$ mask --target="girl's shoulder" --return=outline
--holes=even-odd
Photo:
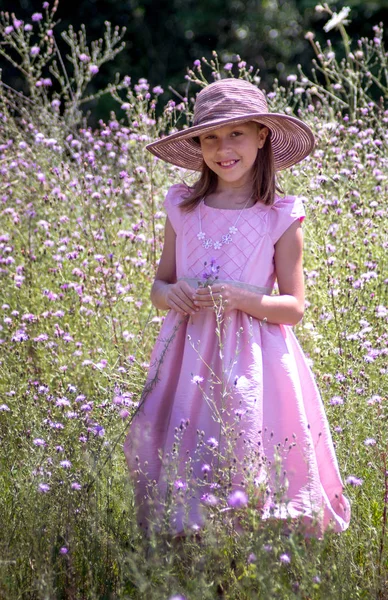
[[[182,183],[172,185],[170,188],[169,188],[165,197],[164,204],[165,209],[170,222],[172,226],[176,233],[178,233],[181,223],[183,216],[183,212],[179,207],[182,201],[184,200],[188,193],[189,189],[187,185]]]
[[[178,183],[171,186],[168,190],[165,199],[165,205],[169,205],[178,206],[185,198],[189,192],[189,188],[186,184],[182,183]]]
[[[270,222],[269,225],[270,229],[269,232],[275,244],[283,234],[295,220],[303,221],[305,217],[305,212],[302,199],[300,196],[287,195],[275,195],[275,202],[270,206],[269,215]]]
[[[300,195],[279,194],[275,194],[274,204],[270,206],[275,210],[292,210],[293,208],[303,206],[303,199]]]

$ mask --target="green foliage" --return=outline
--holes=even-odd
[[[89,98],[90,63],[98,66],[116,55],[121,43],[120,33],[106,25],[105,41],[86,46],[84,29],[63,34],[69,46],[68,59],[57,52],[52,14],[34,23],[42,52],[32,58],[28,46],[33,38],[15,26],[10,17],[3,16],[1,48],[26,76],[26,95],[18,94],[4,82],[0,88],[0,216],[1,337],[0,352],[0,596],[6,598],[166,598],[179,593],[192,600],[221,596],[232,599],[304,598],[385,599],[387,595],[388,559],[386,541],[388,484],[386,351],[387,345],[387,154],[386,57],[381,37],[352,44],[343,36],[345,60],[340,62],[316,45],[323,83],[298,72],[285,88],[276,83],[269,96],[271,109],[297,114],[313,127],[318,145],[311,157],[281,176],[282,187],[305,197],[305,268],[307,304],[304,320],[297,328],[299,340],[310,357],[326,407],[353,514],[350,529],[341,535],[328,534],[321,540],[304,538],[303,530],[291,524],[288,532],[280,522],[261,523],[253,503],[234,512],[207,506],[207,522],[199,537],[173,540],[160,522],[147,540],[138,532],[132,491],[121,451],[125,433],[142,391],[149,354],[162,319],[151,306],[148,295],[163,241],[163,196],[169,185],[188,174],[156,160],[143,147],[163,131],[191,122],[191,98],[169,102],[156,118],[160,89],[151,90],[148,82],[118,78],[107,90],[126,116],[120,122],[114,113],[94,131],[81,118],[80,106]],[[257,82],[260,75],[238,58],[232,70],[225,70],[216,55],[190,70],[188,83],[195,89],[216,77],[237,74]],[[371,95],[368,72],[384,99],[376,102]],[[46,67],[61,86],[52,93],[45,72]],[[166,516],[182,498],[172,493],[166,505]]]
[[[71,3],[57,2],[46,11],[57,9],[59,32],[69,30],[69,23],[77,30],[81,23],[87,23],[87,41],[100,38],[106,21],[117,24],[123,35],[125,50],[116,57],[115,63],[105,63],[98,76],[90,82],[89,93],[97,94],[115,79],[117,71],[130,75],[133,80],[146,76],[154,86],[157,82],[167,89],[170,85],[184,93],[185,87],[181,77],[187,66],[203,56],[210,60],[212,51],[216,50],[222,62],[227,63],[238,53],[249,63],[260,67],[263,86],[269,91],[276,77],[284,84],[288,74],[300,64],[304,70],[309,70],[313,53],[303,35],[304,31],[321,29],[326,19],[326,15],[315,11],[316,2],[311,0],[275,0],[223,1],[217,0],[196,2],[185,0],[160,1],[138,0],[125,3],[114,0],[92,3],[87,0],[79,0],[75,14]],[[349,4],[352,10],[348,33],[350,38],[358,38],[370,34],[370,23],[385,22],[387,5],[380,2],[364,2],[354,0]],[[105,95],[82,107],[84,111],[92,109],[93,124],[96,125],[100,117],[107,119],[114,105],[109,96]],[[6,61],[2,61],[0,55],[0,68],[4,68],[6,80],[19,90],[24,90],[24,81]],[[41,4],[32,0],[23,0],[18,9],[18,17],[28,22],[33,11],[42,11]],[[339,58],[343,50],[340,36],[333,31],[331,39],[334,50]],[[15,3],[11,0],[3,0],[0,8],[11,13],[15,10]],[[68,52],[67,43],[58,35],[56,41],[63,56]],[[341,3],[329,2],[331,10],[339,12]],[[321,43],[325,37],[318,31],[318,38]]]

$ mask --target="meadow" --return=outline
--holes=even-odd
[[[199,540],[194,536],[176,543],[167,536],[165,522],[159,524],[146,540],[136,524],[133,493],[121,448],[131,419],[141,398],[150,353],[163,317],[150,303],[149,293],[163,241],[165,192],[172,183],[193,180],[191,174],[157,160],[145,150],[145,144],[165,131],[190,123],[193,98],[202,85],[219,77],[240,76],[260,85],[260,74],[238,57],[226,65],[216,57],[196,61],[186,74],[187,94],[160,106],[161,87],[122,75],[96,95],[110,94],[117,102],[117,112],[92,130],[81,107],[89,102],[88,83],[122,49],[121,32],[107,23],[103,38],[88,45],[85,29],[63,33],[69,54],[60,56],[55,39],[55,7],[47,3],[27,23],[3,12],[0,19],[0,54],[22,73],[26,85],[22,94],[0,79],[0,595],[3,599],[102,599],[203,600],[221,597],[232,599],[386,600],[388,596],[388,408],[387,401],[388,309],[387,302],[388,114],[388,59],[381,25],[372,26],[370,39],[348,40],[345,16],[329,14],[328,31],[338,29],[343,39],[343,58],[335,56],[330,41],[322,48],[311,31],[306,34],[317,53],[310,74],[296,68],[286,87],[275,83],[268,95],[270,110],[298,115],[312,127],[317,141],[313,155],[279,177],[283,190],[303,197],[307,215],[304,222],[306,305],[304,320],[294,329],[313,369],[324,401],[347,494],[352,504],[352,520],[347,532],[306,540],[298,529],[285,536],[280,523],[261,523],[252,502],[237,509],[242,528],[224,510],[225,500],[203,507],[207,518]],[[180,499],[181,490],[176,489],[165,510]]]

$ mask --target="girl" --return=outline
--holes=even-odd
[[[167,470],[175,463],[175,487],[189,493],[170,519],[176,533],[203,523],[203,503],[217,504],[225,490],[231,504],[245,499],[244,485],[250,476],[264,493],[256,502],[262,518],[299,519],[319,533],[330,525],[336,532],[347,528],[350,516],[349,503],[342,493],[342,483],[323,405],[309,366],[290,327],[302,318],[304,307],[301,222],[305,214],[300,198],[276,195],[275,173],[304,159],[315,146],[312,131],[297,118],[268,112],[264,94],[248,81],[229,78],[209,85],[196,96],[193,126],[151,143],[147,148],[160,159],[201,173],[193,187],[180,184],[170,187],[165,202],[167,217],[163,252],[151,293],[152,303],[159,309],[168,311],[151,358],[150,370],[140,406],[128,433],[124,448],[129,469],[135,482],[140,523],[149,526],[149,504],[162,505],[169,492]],[[226,472],[230,458],[229,481],[217,479],[217,467],[221,464]],[[276,278],[280,295],[271,295]]]

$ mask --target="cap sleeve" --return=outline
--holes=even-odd
[[[184,198],[184,194],[187,193],[187,187],[183,184],[177,184],[170,187],[166,195],[164,202],[164,206],[168,217],[176,234],[179,231],[182,218],[182,210],[178,207]]]
[[[271,207],[270,214],[270,234],[275,244],[296,219],[302,222],[305,217],[305,212],[301,197],[297,196],[286,196],[284,197],[276,197],[275,202]]]

